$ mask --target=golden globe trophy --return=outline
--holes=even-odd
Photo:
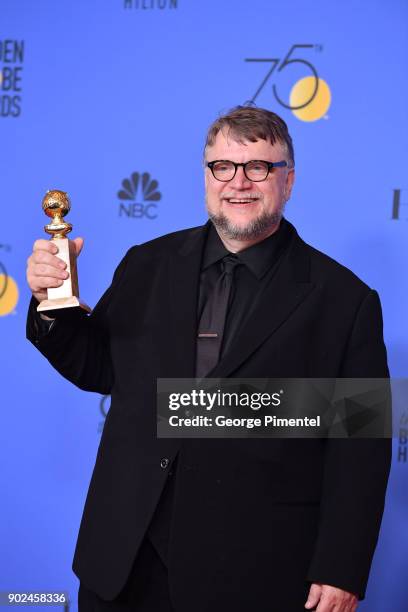
[[[42,312],[75,307],[80,308],[88,312],[92,311],[88,306],[79,300],[79,293],[76,260],[76,252],[74,243],[65,236],[72,230],[72,225],[62,220],[69,211],[71,207],[69,198],[67,193],[59,190],[52,190],[47,192],[42,201],[42,207],[45,213],[48,217],[52,218],[52,222],[44,227],[45,231],[52,236],[51,240],[55,243],[58,248],[58,252],[57,256],[66,263],[66,270],[69,274],[68,278],[62,282],[64,283],[59,287],[47,289],[48,299],[42,301],[37,308],[37,311]]]

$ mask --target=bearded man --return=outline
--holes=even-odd
[[[36,313],[38,302],[46,298],[46,288],[59,286],[68,276],[52,242],[38,240],[28,261],[27,279],[33,295],[27,325],[28,337],[60,373],[82,389],[112,396],[84,511],[73,566],[80,580],[79,603],[80,611],[201,612],[297,612],[305,608],[326,612],[352,612],[364,596],[379,530],[390,463],[390,440],[288,439],[158,439],[156,435],[156,378],[388,377],[379,295],[344,267],[305,243],[282,213],[294,187],[295,169],[293,145],[285,122],[270,110],[239,106],[211,124],[205,146],[205,191],[209,221],[203,226],[176,232],[131,248],[117,268],[112,283],[89,317],[78,311],[52,320]],[[74,240],[79,255],[83,240]]]

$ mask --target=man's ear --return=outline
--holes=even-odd
[[[293,168],[289,170],[286,178],[285,193],[285,199],[287,202],[290,198],[292,190],[295,180],[295,169]]]

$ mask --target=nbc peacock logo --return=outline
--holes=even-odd
[[[158,215],[156,202],[160,201],[162,197],[161,193],[158,189],[158,181],[152,178],[148,172],[139,173],[134,171],[129,178],[125,178],[122,182],[122,188],[118,191],[117,195],[119,199],[119,216],[140,219],[145,218],[149,220],[155,219]]]
[[[8,273],[4,264],[0,259],[0,316],[3,316],[11,314],[15,314],[15,310],[19,297],[19,293],[17,284],[13,278]],[[9,245],[0,244],[0,250],[8,251],[12,250]]]

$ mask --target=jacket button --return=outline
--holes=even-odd
[[[160,461],[160,466],[162,469],[166,469],[169,465],[170,461],[168,458],[162,458]]]

